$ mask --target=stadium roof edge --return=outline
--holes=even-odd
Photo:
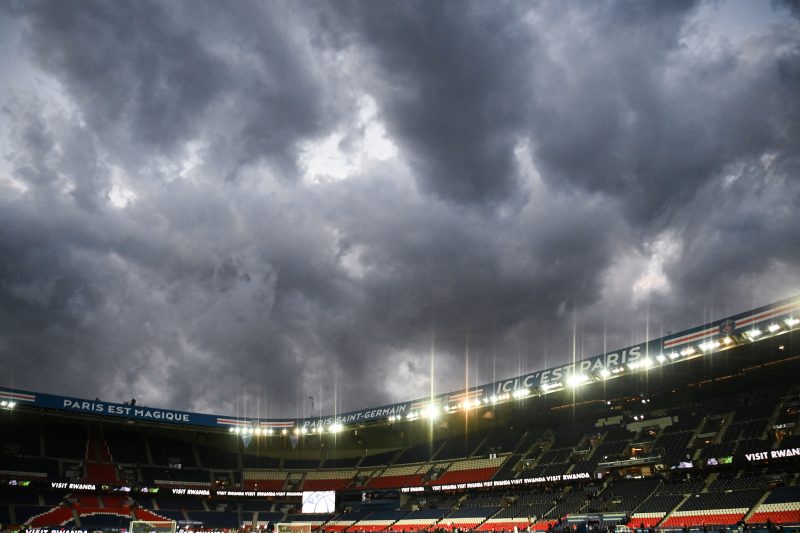
[[[599,381],[661,365],[670,365],[714,351],[721,351],[743,343],[754,342],[800,328],[800,294],[763,306],[696,326],[680,332],[583,359],[579,361],[436,396],[321,417],[268,419],[207,414],[54,395],[11,388],[0,388],[0,407],[21,405],[76,414],[104,416],[158,423],[211,427],[238,433],[264,433],[331,429],[351,424],[359,424],[384,420],[423,418],[432,410],[448,412],[473,408],[483,405],[543,394],[592,381]]]

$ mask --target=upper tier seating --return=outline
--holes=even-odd
[[[104,435],[114,461],[119,463],[138,464],[144,465],[148,463],[144,436],[139,432],[114,427],[104,428]]]
[[[150,439],[152,460],[154,465],[167,466],[176,461],[184,468],[197,466],[191,444],[186,442],[162,436],[158,436],[157,445],[154,445],[155,437],[151,436]]]

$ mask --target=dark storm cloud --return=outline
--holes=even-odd
[[[209,53],[196,34],[180,26],[165,5],[146,2],[134,2],[115,5],[105,2],[69,2],[34,2],[26,5],[25,14],[30,24],[31,42],[42,65],[56,75],[77,102],[91,128],[104,132],[121,123],[129,127],[128,133],[137,141],[150,148],[169,149],[173,144],[191,137],[198,118],[220,90],[220,80],[226,76],[224,63]]]
[[[796,230],[799,216],[800,32],[782,3],[741,36],[714,25],[715,8],[743,21],[734,4],[724,2],[452,3],[168,3],[32,2],[0,8],[16,74],[2,97],[0,193],[0,384],[54,392],[232,414],[300,416],[310,411],[309,394],[325,412],[413,398],[429,393],[431,364],[437,393],[476,383],[564,362],[573,352],[589,355],[620,346],[783,297],[800,287]],[[374,156],[381,130],[398,155]]]
[[[691,200],[702,187],[720,176],[728,165],[755,160],[767,153],[795,155],[798,147],[797,90],[784,71],[792,72],[797,66],[796,50],[783,50],[785,44],[798,41],[777,28],[775,38],[761,43],[744,43],[748,47],[766,47],[762,57],[753,58],[746,50],[731,46],[705,55],[686,41],[703,38],[689,31],[703,32],[703,27],[692,28],[688,20],[697,10],[696,2],[615,4],[592,10],[592,29],[575,31],[583,38],[571,40],[568,33],[569,63],[555,62],[547,67],[539,92],[548,95],[541,101],[534,122],[543,126],[532,131],[544,176],[624,199],[626,213],[634,222],[648,224],[682,211],[682,205]]]
[[[345,97],[328,89],[324,73],[314,71],[305,55],[301,16],[284,3],[238,3],[227,7],[213,3],[173,4],[138,2],[116,5],[105,2],[66,2],[26,3],[22,12],[29,23],[29,38],[38,61],[65,86],[94,133],[107,136],[115,142],[118,157],[135,157],[127,147],[131,143],[146,154],[173,156],[182,144],[201,137],[227,156],[228,179],[234,179],[242,166],[266,160],[290,174],[294,172],[296,141],[322,132],[347,106]],[[337,96],[337,108],[328,99]]]
[[[518,191],[518,177],[514,170],[513,151],[525,117],[525,101],[531,99],[530,74],[537,67],[531,60],[531,49],[536,47],[535,35],[527,30],[521,18],[526,13],[522,6],[506,2],[489,4],[448,1],[432,3],[419,2],[365,3],[350,2],[338,5],[343,24],[354,32],[359,45],[370,47],[386,85],[381,95],[381,108],[389,123],[391,133],[397,137],[417,172],[417,179],[422,187],[446,199],[476,204],[506,200]]]

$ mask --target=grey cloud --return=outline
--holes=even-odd
[[[507,200],[519,190],[513,154],[525,114],[525,100],[530,98],[530,73],[537,68],[530,60],[530,49],[536,45],[535,36],[527,31],[520,18],[526,13],[522,7],[511,3],[489,4],[453,2],[413,2],[368,4],[351,2],[343,4],[339,16],[343,21],[336,31],[351,31],[357,45],[367,47],[366,55],[377,58],[375,66],[386,85],[375,90],[392,135],[398,139],[417,172],[417,180],[423,188],[443,198],[457,202],[477,204]]]
[[[796,91],[786,83],[796,60],[792,52],[780,52],[784,45],[798,39],[780,31],[772,42],[748,43],[755,51],[728,49],[717,55],[688,50],[685,42],[688,19],[695,11],[692,3],[656,3],[660,8],[628,10],[615,3],[611,9],[597,11],[598,26],[590,28],[569,57],[571,64],[539,69],[544,72],[541,84],[563,79],[539,94],[545,94],[536,116],[546,126],[531,133],[545,177],[624,198],[627,217],[638,223],[657,224],[681,212],[683,206],[706,184],[715,179],[731,162],[756,159],[768,153],[794,154],[797,148]],[[754,62],[761,46],[769,49]],[[566,69],[570,74],[550,76]]]
[[[344,93],[331,91],[328,85],[330,73],[317,71],[303,40],[312,19],[282,3],[240,3],[224,7],[214,3],[174,4],[147,2],[113,5],[103,2],[66,2],[36,2],[25,5],[19,17],[29,24],[30,39],[38,62],[64,85],[93,132],[104,136],[105,145],[131,164],[152,168],[149,157],[180,157],[186,142],[202,140],[216,156],[217,165],[224,165],[223,177],[236,180],[242,167],[263,161],[272,165],[288,179],[296,179],[296,145],[303,140],[328,133],[347,107]],[[132,142],[143,154],[129,149]]]
[[[0,169],[0,352],[5,368],[1,384],[64,393],[236,414],[300,416],[311,393],[325,412],[427,395],[432,352],[437,392],[462,387],[466,373],[482,382],[562,362],[571,355],[574,324],[579,356],[623,346],[651,335],[777,299],[800,284],[795,230],[798,219],[798,43],[792,20],[782,21],[743,43],[700,55],[688,51],[699,9],[692,3],[483,4],[479,3],[239,3],[222,9],[214,3],[110,4],[36,2],[3,11],[23,28],[35,53],[22,59],[57,86],[62,105],[36,86],[3,102],[5,146]],[[300,178],[300,147],[335,132],[343,136],[338,148],[363,164],[346,179],[312,184]],[[376,98],[378,119],[399,148],[399,157],[381,162],[360,154],[366,127],[356,116],[363,93]],[[130,188],[136,197],[123,209],[107,202],[114,184]],[[634,289],[655,262],[653,288]],[[672,239],[675,249],[659,250],[658,239]]]
[[[151,149],[168,151],[176,143],[191,137],[197,126],[197,119],[220,91],[220,80],[226,76],[225,65],[208,51],[196,34],[178,25],[172,13],[161,4],[137,2],[114,5],[103,2],[68,2],[35,2],[27,5],[24,14],[31,27],[31,40],[39,61],[62,81],[81,109],[83,117],[98,132],[114,132],[121,122],[131,125],[129,132],[138,143]]]

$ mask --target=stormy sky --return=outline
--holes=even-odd
[[[0,385],[38,391],[224,414],[281,417],[309,416],[312,408],[330,413],[411,399],[504,378],[617,348],[800,293],[800,3],[772,1],[642,1],[620,2],[388,1],[129,2],[52,0],[3,2],[0,14]]]

